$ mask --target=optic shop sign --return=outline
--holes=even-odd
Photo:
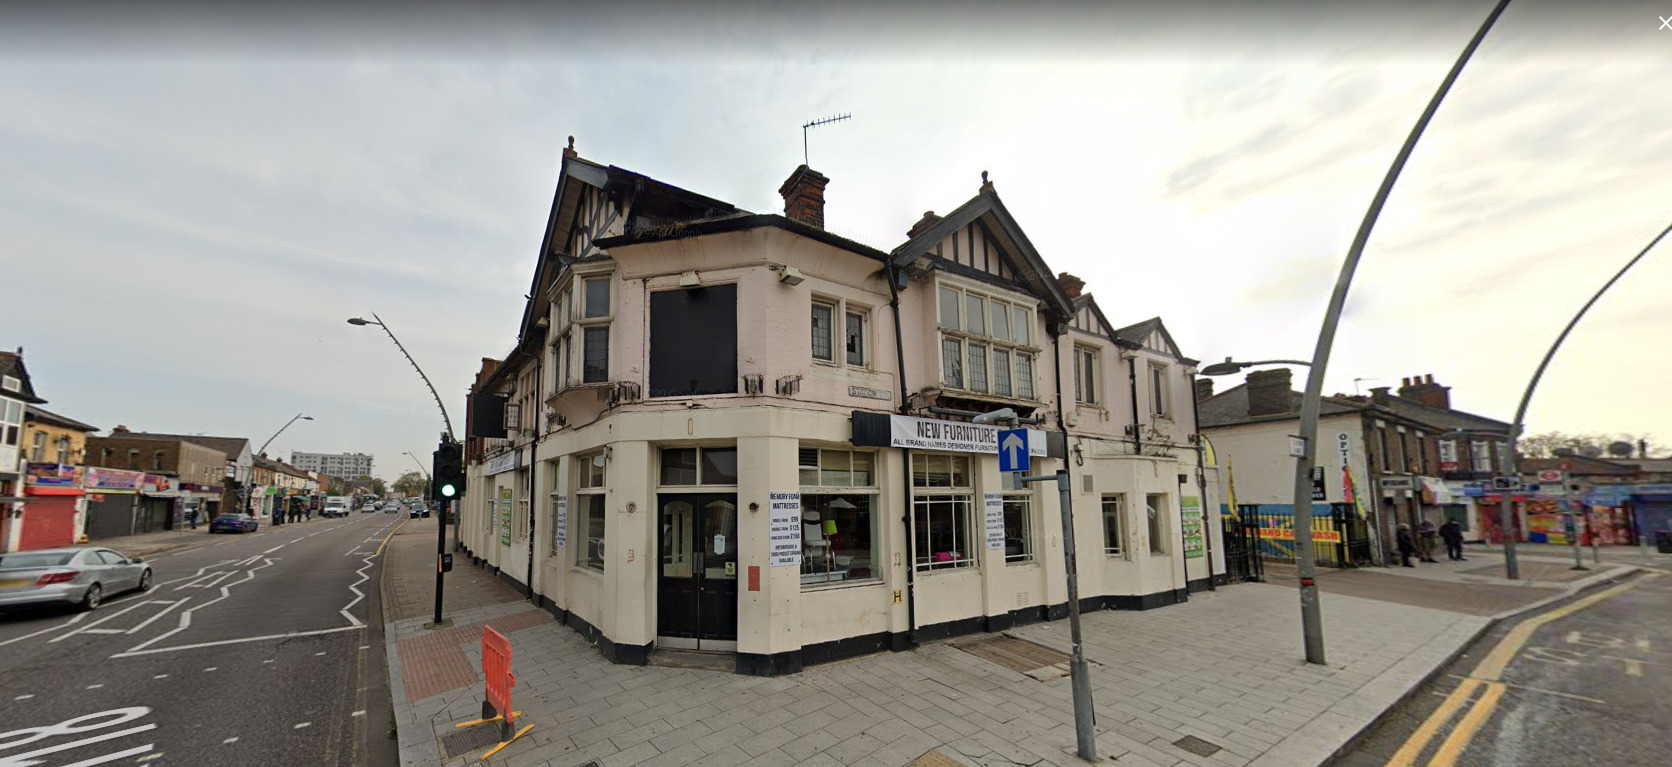
[[[957,422],[891,414],[888,418],[887,447],[956,452],[981,453],[994,455],[998,453],[1000,428],[992,425]],[[1046,456],[1047,446],[1044,432],[1030,429],[1028,433],[1028,449],[1031,456]],[[881,440],[862,440],[858,421],[856,419],[855,444],[882,446]]]

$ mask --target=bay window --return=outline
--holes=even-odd
[[[939,325],[941,342],[941,383],[948,388],[1025,399],[1034,399],[1033,361],[1037,351],[1032,345],[1033,309],[996,297],[947,286],[937,288]]]
[[[604,383],[609,381],[609,350],[610,328],[613,312],[611,289],[612,275],[578,276],[555,295],[553,302],[555,337],[551,343],[556,358],[557,390],[576,384]],[[578,364],[579,382],[574,378]]]

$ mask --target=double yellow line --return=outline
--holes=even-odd
[[[1387,763],[1386,767],[1413,767],[1438,733],[1462,709],[1469,706],[1467,711],[1433,753],[1426,767],[1453,767],[1480,728],[1488,719],[1503,696],[1506,686],[1500,679],[1508,665],[1540,627],[1629,590],[1637,584],[1633,582],[1611,587],[1557,609],[1523,621],[1510,631],[1475,668],[1469,678],[1465,679],[1413,733]]]

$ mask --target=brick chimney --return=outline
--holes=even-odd
[[[129,433],[130,429],[125,425],[119,424],[112,428],[112,434],[121,433]]]
[[[942,217],[938,216],[931,210],[924,213],[922,218],[917,221],[907,232],[907,238],[914,238],[931,228],[942,220]]]
[[[578,153],[574,147],[575,140],[572,135],[568,137],[568,146],[563,151],[563,156],[566,158],[578,158]]]
[[[822,229],[824,228],[824,191],[829,179],[805,165],[800,165],[783,184],[779,191],[785,202],[785,215],[790,219]]]
[[[1068,298],[1075,298],[1080,296],[1085,283],[1083,280],[1066,272],[1060,272],[1057,278],[1060,286]]]
[[[1202,377],[1194,380],[1195,397],[1197,402],[1205,401],[1213,396],[1214,381],[1210,378]]]
[[[1374,387],[1370,389],[1371,394],[1370,400],[1373,404],[1382,405],[1387,405],[1389,401],[1389,387]]]
[[[1285,368],[1251,372],[1246,378],[1246,382],[1250,416],[1262,416],[1288,414],[1292,412],[1291,370]]]
[[[1398,392],[1398,396],[1416,400],[1430,407],[1449,410],[1451,406],[1449,400],[1449,387],[1443,386],[1434,382],[1432,374],[1402,380],[1402,385]]]

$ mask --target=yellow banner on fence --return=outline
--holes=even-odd
[[[1294,530],[1290,528],[1263,527],[1259,529],[1259,534],[1262,539],[1292,541],[1294,537]],[[1337,531],[1315,528],[1312,532],[1312,537],[1314,541],[1337,543],[1341,542],[1341,534]]]

